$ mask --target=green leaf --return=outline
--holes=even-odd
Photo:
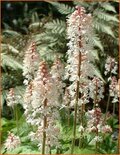
[[[54,20],[51,22],[49,22],[45,24],[45,28],[52,31],[52,33],[63,33],[65,31],[66,27],[66,23],[64,21],[57,19],[55,20]]]
[[[112,12],[116,13],[116,11],[114,7],[114,5],[113,7],[110,3],[104,2],[102,2],[101,5],[101,7],[108,11],[112,11]]]
[[[13,150],[5,152],[8,154],[20,154],[22,152],[23,148],[22,146],[18,147]]]
[[[92,50],[91,53],[97,61],[98,59],[99,61],[98,51],[96,50]]]
[[[2,118],[1,121],[1,125],[4,126],[8,123],[8,120],[6,118]]]
[[[102,31],[110,35],[115,38],[114,34],[110,26],[105,26],[105,25],[102,27]]]
[[[97,10],[97,15],[96,15],[98,18],[109,22],[109,21],[118,22],[120,21],[113,15],[111,15],[102,11],[102,10],[98,11]]]
[[[38,29],[40,29],[40,28],[43,24],[39,22],[35,22],[31,24],[30,24],[28,29],[31,31]]]
[[[54,2],[46,1],[48,2],[54,6],[61,14],[67,15],[73,13],[73,11],[76,10],[72,7],[68,5],[62,3]]]
[[[9,44],[1,44],[2,46],[2,51],[5,52],[3,51],[7,52],[11,52],[15,54],[18,54],[19,52],[16,48]]]
[[[100,32],[101,31],[115,38],[114,34],[110,26],[109,25],[105,25],[105,23],[101,22],[98,20],[94,20],[93,22],[94,28],[98,30]]]
[[[91,66],[94,71],[94,75],[96,75],[98,77],[105,83],[105,81],[102,76],[98,68],[92,64],[92,66]]]
[[[78,5],[82,6],[86,8],[90,6],[89,3],[84,1],[85,0],[80,0],[82,1],[74,1],[73,3],[78,6],[80,6]]]
[[[39,17],[37,12],[33,12],[32,15],[31,19],[32,17],[32,23],[37,22],[39,22]]]
[[[21,34],[15,31],[11,30],[5,30],[3,31],[3,35],[5,35],[11,37],[21,37]]]
[[[97,154],[95,153],[99,154],[101,153],[97,152],[91,148],[87,149],[89,148],[84,149],[80,149],[80,148],[75,146],[74,150],[74,154]],[[70,154],[71,153],[70,150],[64,153],[65,154]]]
[[[8,67],[10,67],[15,70],[20,69],[22,69],[23,68],[21,64],[16,60],[15,59],[14,57],[4,54],[6,53],[1,53],[2,62],[2,66],[3,68],[7,66]]]
[[[92,37],[91,38],[92,43],[93,41],[94,46],[98,47],[101,51],[103,51],[103,47],[101,42],[98,37],[94,36]]]

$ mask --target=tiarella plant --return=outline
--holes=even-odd
[[[113,103],[113,114],[115,114],[116,103],[118,103],[117,75],[118,65],[114,58],[108,57],[106,60],[105,69],[104,73],[108,80],[109,88],[108,101],[106,107],[106,113],[102,113],[102,105],[106,91],[105,90],[106,83],[100,74],[96,70],[96,57],[93,42],[91,38],[95,34],[93,24],[93,15],[86,12],[84,7],[76,6],[75,11],[67,17],[67,37],[68,41],[67,46],[68,47],[67,54],[67,62],[65,66],[61,59],[57,55],[52,63],[47,63],[45,59],[38,52],[36,42],[32,40],[29,44],[25,52],[23,63],[23,75],[24,79],[23,83],[25,87],[24,98],[22,105],[24,112],[22,119],[25,119],[25,125],[29,127],[26,138],[21,136],[25,133],[19,131],[20,128],[18,118],[17,106],[20,100],[19,96],[15,94],[14,88],[11,88],[7,96],[7,105],[13,109],[16,122],[17,132],[14,129],[10,131],[4,145],[5,148],[8,152],[23,146],[27,136],[27,143],[30,143],[30,147],[36,146],[37,150],[37,153],[45,154],[62,153],[67,153],[72,154],[76,153],[75,151],[76,147],[80,153],[88,146],[92,147],[94,149],[94,153],[98,153],[101,148],[100,147],[107,141],[105,138],[107,134],[112,139],[113,128],[111,125],[117,124],[109,121],[111,117],[108,112],[110,101]],[[109,145],[113,146],[114,142],[111,140]],[[63,117],[65,122],[62,125],[61,121]]]
[[[38,66],[39,60],[39,56],[37,52],[36,51],[36,43],[33,41],[31,41],[27,48],[27,50],[26,50],[23,62],[23,76],[25,77],[24,84],[27,85],[28,85],[29,82],[34,78],[37,66]]]
[[[77,115],[79,107],[80,109],[80,121],[81,127],[82,129],[84,125],[83,118],[85,106],[84,105],[89,102],[89,96],[88,91],[90,80],[94,75],[94,71],[92,62],[94,62],[94,56],[92,55],[93,45],[90,40],[90,36],[95,32],[93,32],[92,23],[92,18],[91,14],[87,14],[85,13],[85,9],[82,7],[76,7],[76,10],[69,16],[67,21],[68,25],[67,31],[68,39],[69,39],[68,48],[69,48],[67,53],[68,57],[66,69],[66,74],[65,78],[68,78],[72,84],[69,87],[69,92],[71,97],[71,101],[70,105],[75,107],[74,108],[74,114],[75,112],[74,118],[74,122],[73,137],[71,153],[73,153],[75,144],[76,135]]]
[[[7,98],[7,105],[10,107],[14,108],[15,104],[16,106],[18,102],[17,101],[15,93],[13,88],[11,88],[8,93]]]
[[[38,146],[41,151],[42,149],[42,154],[49,153],[50,153],[52,147],[56,147],[56,148],[60,146],[59,143],[58,139],[59,135],[59,129],[57,126],[56,122],[59,118],[59,113],[58,111],[60,107],[60,98],[62,94],[63,96],[63,88],[64,84],[62,82],[63,68],[64,70],[63,65],[58,58],[54,63],[51,69],[50,73],[49,73],[47,65],[44,61],[40,62],[38,70],[35,78],[34,79],[27,87],[25,95],[25,101],[24,105],[25,111],[25,115],[28,123],[29,123],[33,126],[37,126],[37,131],[35,132],[31,132],[30,134],[31,140],[34,140],[38,142]]]
[[[14,88],[10,88],[10,89],[7,95],[7,105],[12,108],[13,115],[16,123],[17,131],[18,136],[19,134],[19,124],[18,115],[18,111],[17,108],[18,110],[17,105],[18,104],[21,97],[20,96],[15,94]]]
[[[14,134],[9,132],[9,133],[4,145],[5,145],[5,148],[9,151],[10,151],[18,147],[19,145],[20,147],[21,142],[19,136],[15,136]]]
[[[115,113],[116,103],[118,103],[118,91],[116,87],[117,87],[117,76],[118,64],[115,59],[116,58],[113,58],[109,56],[106,60],[105,69],[105,70],[104,74],[108,77],[109,87],[109,91],[108,100],[106,108],[106,114],[107,114],[109,107],[111,99],[112,99],[113,107],[113,114]],[[105,118],[106,120],[106,116],[105,114]]]

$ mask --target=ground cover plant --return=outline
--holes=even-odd
[[[114,1],[106,2],[77,2],[73,1],[69,2],[44,2],[2,2],[2,7],[6,12],[3,11],[2,22],[2,51],[1,55],[2,59],[2,110],[1,140],[2,144],[1,153],[4,154],[118,154],[118,114],[119,86],[118,63],[118,2]],[[17,18],[13,12],[22,12]]]

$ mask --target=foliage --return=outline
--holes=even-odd
[[[30,152],[29,154],[39,154],[39,151],[35,144],[31,142],[28,137],[28,133],[32,132],[32,127],[27,124],[23,115],[24,110],[22,108],[23,101],[25,89],[23,85],[23,78],[22,74],[24,54],[30,41],[33,40],[36,42],[37,48],[37,52],[40,54],[41,58],[48,62],[51,66],[51,64],[57,56],[62,60],[65,65],[66,61],[67,41],[66,30],[67,29],[66,18],[75,10],[75,6],[78,5],[85,7],[87,13],[91,13],[93,17],[93,25],[95,29],[95,35],[91,37],[91,43],[94,44],[95,49],[92,53],[96,58],[93,67],[97,76],[101,79],[107,84],[106,78],[103,74],[104,70],[105,59],[109,54],[117,60],[118,60],[118,22],[119,24],[118,15],[118,2],[113,1],[111,2],[85,2],[83,1],[79,2],[75,1],[71,2],[54,2],[46,1],[44,2],[32,3],[26,2],[16,2],[10,6],[14,7],[18,6],[23,9],[23,13],[16,17],[13,14],[11,21],[5,20],[6,16],[3,13],[2,26],[2,45],[1,43],[2,51],[1,55],[2,65],[1,63],[2,71],[2,124],[1,129],[2,135],[2,154],[26,154]],[[21,146],[9,152],[6,151],[3,144],[7,136],[8,131],[13,131],[16,135],[17,131],[15,121],[13,118],[13,112],[10,108],[6,106],[6,98],[8,91],[11,87],[15,87],[15,93],[21,97],[19,101],[18,110],[19,119],[20,133],[22,144]],[[60,112],[61,119],[58,123],[62,137],[60,136],[61,148],[56,151],[56,149],[52,147],[52,154],[59,153],[69,154],[70,152],[72,137],[73,114],[71,108],[69,131],[67,125],[67,110],[61,107]],[[75,154],[89,154],[94,153],[113,154],[117,153],[117,142],[112,140],[111,135],[106,135],[103,144],[99,144],[102,148],[96,151],[93,146],[90,145],[90,141],[93,139],[92,135],[86,135],[86,140],[84,144],[86,147],[80,150],[77,143],[75,147]],[[113,117],[107,122],[114,130],[118,129],[118,118]],[[7,5],[12,3],[10,2],[2,2],[2,5],[8,7]],[[77,132],[76,143],[79,138],[79,132]],[[44,9],[45,5],[47,9]],[[77,125],[77,130],[79,127]],[[107,99],[107,93],[106,96]]]

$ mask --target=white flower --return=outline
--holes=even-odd
[[[64,72],[64,67],[61,61],[59,61],[61,60],[57,58],[54,62],[51,68],[50,75],[51,73],[51,78],[53,79],[53,83],[57,86],[55,87],[57,88],[53,87],[57,90],[55,91],[58,91],[58,95],[57,93],[58,97],[60,93],[60,95],[63,94],[63,87],[65,87],[65,85],[62,81]]]
[[[111,76],[109,88],[110,96],[114,96],[113,97],[117,94],[116,86],[117,84],[117,80],[115,76],[113,76],[112,78]]]
[[[104,74],[106,75],[110,73],[115,74],[117,74],[118,64],[115,60],[115,59],[109,56],[106,60],[105,69],[105,70]]]
[[[59,114],[58,110],[60,106],[60,96],[62,93],[63,85],[61,80],[62,80],[63,69],[62,65],[58,59],[57,60],[52,67],[51,74],[49,74],[48,70],[47,65],[44,61],[40,62],[38,70],[36,76],[33,81],[30,82],[26,89],[24,100],[24,106],[26,119],[27,123],[31,124],[31,125],[36,127],[37,130],[35,132],[31,132],[30,135],[29,135],[32,141],[36,141],[38,145],[39,149],[40,149],[42,145],[43,135],[44,130],[46,133],[46,151],[48,151],[50,147],[59,145],[58,138],[59,134],[58,129],[55,122],[59,119]],[[46,125],[45,129],[43,126],[45,116],[47,120]]]
[[[6,140],[4,144],[6,149],[9,151],[10,151],[14,149],[19,146],[20,146],[21,142],[20,143],[20,138],[19,137],[14,135],[14,134],[9,132],[8,138]]]
[[[103,134],[104,133],[111,133],[112,132],[112,128],[108,125],[104,125],[106,126],[103,126],[101,130]]]
[[[89,92],[90,90],[89,94],[90,98],[92,98],[95,104],[96,101],[96,104],[102,99],[104,98],[104,94],[103,96],[104,91],[104,87],[103,83],[99,78],[95,77],[93,79],[89,84]]]
[[[91,62],[94,62],[95,57],[91,54],[93,49],[93,45],[90,38],[93,33],[92,22],[92,18],[90,14],[86,14],[84,8],[78,6],[74,12],[69,16],[67,22],[68,26],[67,30],[67,34],[69,41],[68,45],[67,43],[68,48],[67,55],[68,56],[67,65],[65,68],[66,72],[65,73],[65,79],[69,79],[70,83],[71,83],[69,87],[68,86],[70,97],[71,95],[71,106],[74,106],[75,100],[76,90],[78,86],[77,85],[78,80],[79,82],[79,91],[82,95],[81,94],[81,99],[79,99],[78,105],[80,106],[89,102],[89,92],[88,94],[89,88],[89,82],[90,82],[89,78],[93,77],[95,73],[94,72],[94,68]],[[81,64],[80,65],[80,66],[77,65]],[[80,71],[80,75],[79,73]]]
[[[30,81],[34,78],[35,73],[37,65],[38,65],[39,57],[39,56],[36,52],[36,46],[35,42],[31,42],[26,52],[25,51],[25,56],[23,62],[23,75],[26,79],[25,78],[24,83],[26,86],[29,82]]]
[[[111,97],[113,97],[112,102],[113,103],[117,103],[118,101],[118,90],[116,89],[117,83],[117,78],[114,76],[112,76],[110,80],[109,91]]]
[[[97,143],[95,142],[102,142],[102,137],[98,136],[97,137],[96,135],[90,143],[94,145]]]
[[[69,107],[70,103],[70,96],[68,87],[66,87],[65,92],[63,99],[64,105],[68,107]]]
[[[10,88],[10,89],[7,95],[7,105],[10,107],[14,108],[14,106],[18,103],[18,99],[19,99],[17,95],[16,96],[13,88]]]

